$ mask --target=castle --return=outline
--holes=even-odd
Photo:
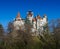
[[[37,15],[34,19],[33,12],[32,11],[28,11],[27,14],[27,18],[29,21],[31,25],[32,23],[33,29],[32,27],[32,32],[39,31],[37,30],[43,31],[45,29],[42,27],[48,23],[47,20],[47,16],[45,14],[43,18],[40,17],[40,15]],[[21,27],[24,28],[25,20],[22,19],[19,12],[18,13],[18,14],[15,19],[13,23],[14,26],[16,30],[19,30]]]

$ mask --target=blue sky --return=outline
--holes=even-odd
[[[12,21],[16,16],[19,11],[22,18],[25,18],[26,17],[26,13],[28,10],[32,10],[34,12],[34,16],[37,16],[35,15],[40,14],[41,18],[45,13],[47,16],[49,21],[53,19],[55,19],[60,18],[60,0],[0,0],[0,23],[3,24],[4,27],[6,27],[9,21]]]

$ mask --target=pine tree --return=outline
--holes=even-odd
[[[14,27],[12,22],[9,22],[8,25],[8,29],[7,29],[9,33],[13,31]]]
[[[0,24],[0,36],[3,36],[4,30],[2,24]]]

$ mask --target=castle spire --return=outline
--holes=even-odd
[[[40,15],[38,13],[37,18],[37,19],[41,19]]]
[[[19,21],[21,20],[20,13],[19,11],[16,17],[16,20]]]
[[[18,12],[18,14],[16,18],[20,18],[20,12]]]

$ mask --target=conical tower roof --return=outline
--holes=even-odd
[[[16,17],[16,21],[20,21],[21,20],[20,13],[19,11]]]
[[[18,16],[17,14],[16,18],[20,18],[20,12],[18,12]]]
[[[37,15],[37,19],[40,19],[41,18],[39,14]]]

